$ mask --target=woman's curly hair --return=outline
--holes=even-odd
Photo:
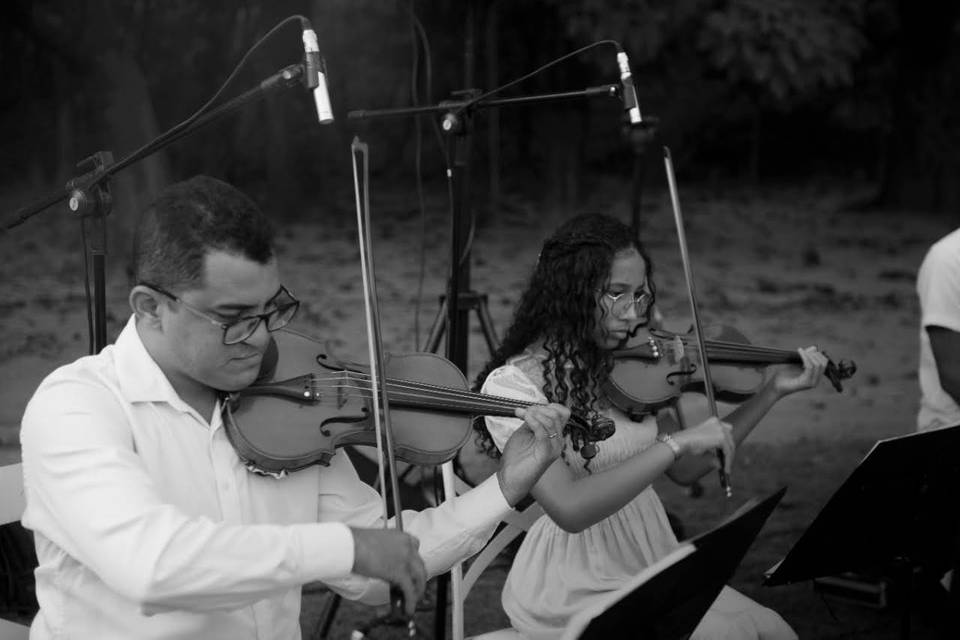
[[[549,401],[564,404],[591,423],[596,416],[601,389],[612,368],[612,357],[598,345],[595,338],[598,291],[605,288],[615,254],[632,247],[643,257],[648,285],[652,288],[652,264],[636,233],[620,221],[608,215],[592,213],[579,215],[566,222],[544,243],[535,267],[500,346],[476,379],[473,389],[478,390],[490,372],[538,340],[542,340],[547,357],[544,363],[544,393]],[[563,430],[578,452],[584,444],[599,440],[590,428],[570,421]],[[482,418],[474,422],[477,445],[491,457],[498,457],[499,453]]]

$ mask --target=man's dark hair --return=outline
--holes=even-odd
[[[149,283],[169,290],[200,285],[203,274],[204,257],[208,252],[217,250],[233,253],[263,264],[267,263],[274,255],[273,230],[269,220],[249,197],[225,182],[202,175],[172,185],[163,190],[142,214],[134,239],[134,282]]]

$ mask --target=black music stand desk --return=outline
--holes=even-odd
[[[909,599],[912,576],[920,568],[939,576],[951,567],[957,545],[960,483],[960,431],[959,425],[938,430],[910,434],[878,441],[835,493],[786,556],[768,572],[764,584],[774,586],[849,572],[879,573],[906,580],[902,593],[906,596],[904,632],[909,632]]]
[[[676,640],[689,637],[740,563],[762,527],[786,491],[784,487],[762,500],[750,500],[721,525],[684,543],[675,551],[640,573],[627,584],[590,608],[581,611],[571,618],[562,640],[597,640],[618,637],[641,637],[645,640]]]

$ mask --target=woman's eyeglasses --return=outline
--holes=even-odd
[[[152,284],[141,282],[140,284],[150,288],[184,306],[187,310],[217,326],[223,330],[223,344],[230,345],[246,341],[255,333],[261,322],[265,322],[268,331],[272,332],[281,329],[290,322],[298,310],[300,303],[285,287],[281,286],[280,290],[270,302],[275,307],[262,313],[249,316],[244,316],[228,322],[218,319],[184,301],[174,294],[161,287]]]
[[[631,305],[635,305],[637,315],[640,317],[645,317],[654,303],[655,297],[653,293],[645,290],[630,293],[626,292],[616,293],[605,291],[602,295],[610,301],[611,311],[619,316],[625,314],[629,309]]]

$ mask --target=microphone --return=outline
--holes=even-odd
[[[302,22],[303,32],[302,36],[305,56],[305,65],[304,82],[307,89],[312,89],[319,122],[323,124],[329,124],[334,120],[325,78],[325,66],[323,60],[320,56],[317,37],[309,21],[303,18]]]
[[[642,124],[642,118],[630,69],[627,55],[623,50],[617,52],[617,60],[620,71],[624,108],[628,112],[629,120],[631,125],[638,125]]]

